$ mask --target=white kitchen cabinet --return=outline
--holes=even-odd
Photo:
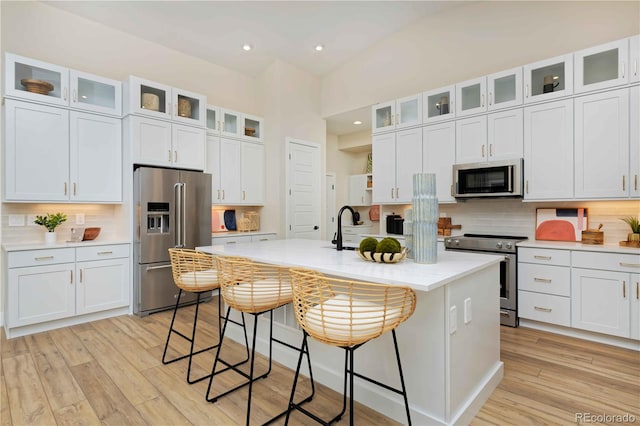
[[[217,135],[221,132],[222,122],[220,112],[220,107],[212,105],[207,105],[206,110],[206,122],[207,134]]]
[[[397,130],[422,124],[422,94],[414,95],[387,102],[377,104],[372,107],[372,133],[377,133],[386,131]]]
[[[205,161],[205,130],[198,128],[140,116],[128,116],[130,137],[133,148],[133,163],[140,164],[170,167],[177,167],[198,170],[203,170]]]
[[[125,114],[140,115],[165,120],[169,120],[179,123],[204,128],[206,124],[206,96],[134,76],[130,76],[124,85],[125,99]]]
[[[629,115],[630,119],[629,142],[630,146],[629,167],[629,193],[632,198],[640,198],[640,119],[637,118],[640,117],[640,85],[629,87]]]
[[[629,81],[633,83],[640,81],[640,35],[636,35],[629,39],[630,46],[629,53],[630,58],[629,63]]]
[[[625,84],[629,81],[629,38],[612,42],[585,49],[574,53],[575,87],[575,93],[580,93],[613,87]]]
[[[371,182],[371,174],[359,174],[357,175],[350,175],[348,178],[349,187],[348,198],[348,204],[351,206],[367,206],[371,205],[372,188],[368,186],[368,182]]]
[[[241,175],[242,159],[241,142],[236,140],[221,138],[220,145],[220,155],[219,159],[220,177],[220,192],[213,200],[213,204],[240,204],[242,200],[241,198],[242,184]]]
[[[562,199],[573,198],[574,190],[573,151],[573,100],[570,99],[526,107],[524,109],[524,159],[525,199]]]
[[[436,193],[439,203],[450,203],[456,201],[452,194],[452,167],[455,162],[455,124],[452,120],[451,122],[441,123],[431,125],[423,127],[422,150],[422,164],[424,173],[436,173]]]
[[[530,103],[555,99],[573,94],[573,54],[569,54],[548,59],[527,65],[523,66],[524,94],[524,103]]]
[[[413,174],[422,172],[422,129],[409,129],[393,133],[372,136],[373,176],[373,181],[372,202],[384,204],[403,203],[408,203],[412,202],[413,186]]]
[[[219,202],[221,195],[221,189],[220,182],[221,176],[220,153],[220,149],[221,142],[220,137],[208,133],[206,139],[206,163],[204,172],[212,175],[212,204],[215,204]]]
[[[422,93],[423,105],[423,122],[426,124],[455,118],[456,107],[455,98],[456,91],[455,86],[447,86]]]
[[[522,105],[523,101],[523,83],[522,78],[523,72],[521,66],[513,69],[506,70],[487,76],[487,109],[490,111]]]
[[[629,173],[629,89],[625,88],[577,97],[574,99],[575,125],[575,198],[624,198],[629,197],[630,189],[634,184]]]
[[[70,106],[73,108],[120,117],[122,114],[122,88],[121,82],[70,69]]]
[[[630,296],[631,308],[630,337],[633,339],[640,340],[640,273],[636,274],[630,274],[631,292]]]
[[[343,243],[347,243],[352,246],[359,246],[360,242],[364,239],[366,234],[371,234],[372,230],[372,226],[362,225],[342,225]]]
[[[458,118],[478,113],[486,112],[487,108],[487,78],[485,76],[456,84],[456,97],[457,101],[456,110],[456,116]]]
[[[487,115],[481,115],[463,119],[456,120],[456,163],[460,164],[469,163],[486,162],[488,152],[487,145]]]
[[[230,138],[235,138],[257,142],[263,142],[263,119],[259,117],[231,110],[223,108],[219,108],[219,114],[220,120],[219,127],[221,135]]]
[[[260,205],[264,204],[265,161],[264,149],[264,145],[250,142],[241,142],[241,200],[242,204],[256,205]]]

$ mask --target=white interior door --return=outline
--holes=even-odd
[[[320,146],[313,143],[288,139],[288,174],[287,178],[288,188],[287,210],[288,214],[287,222],[287,238],[320,239],[322,234],[321,227],[321,182],[320,159]]]
[[[324,237],[327,240],[332,240],[334,232],[336,232],[336,175],[332,173],[330,174],[326,174],[325,180],[326,202],[326,208],[325,212],[326,222]]]

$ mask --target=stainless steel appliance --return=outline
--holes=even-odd
[[[444,240],[446,250],[499,254],[504,255],[504,259],[500,264],[500,323],[507,326],[518,327],[517,304],[517,256],[516,243],[527,239],[527,237],[487,235],[477,234],[465,234],[461,236],[449,237]]]
[[[134,253],[134,313],[143,316],[175,306],[179,291],[173,281],[168,249],[174,247],[192,248],[211,244],[211,175],[206,173],[174,169],[139,167],[134,172],[134,232],[135,236]],[[183,303],[187,304],[195,301],[195,293],[182,292]]]
[[[457,164],[453,165],[453,180],[454,184],[452,190],[454,197],[459,198],[496,197],[522,197],[523,193],[523,159],[513,159],[515,160],[494,161],[487,163],[479,163]]]

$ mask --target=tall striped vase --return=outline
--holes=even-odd
[[[436,195],[436,175],[432,173],[419,173],[413,175],[413,242],[414,262],[419,263],[432,264],[437,262],[437,226],[439,213],[438,210],[438,203]]]

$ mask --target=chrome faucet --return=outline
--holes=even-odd
[[[353,208],[347,205],[341,207],[338,213],[337,218],[338,219],[337,226],[337,236],[335,240],[336,246],[336,250],[341,251],[343,250],[342,223],[341,217],[344,210],[348,210],[351,212],[353,225],[356,225],[356,222]]]

